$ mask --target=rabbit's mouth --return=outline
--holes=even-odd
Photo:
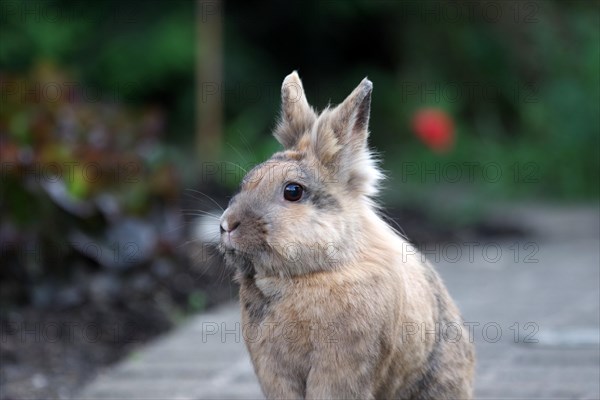
[[[234,231],[236,232],[222,232],[220,239],[220,246],[221,251],[232,254],[243,255],[247,257],[251,257],[261,253],[261,252],[266,250],[265,245],[260,241],[251,240],[249,243],[246,235],[242,235],[240,232]]]
[[[234,238],[232,236],[235,234],[232,232],[225,232],[221,234],[221,243],[224,249],[227,250],[231,251],[236,249],[235,244]]]
[[[254,263],[253,263],[248,255],[244,253],[233,248],[229,248],[227,249],[221,246],[221,251],[225,259],[227,265],[232,266],[238,270],[243,276],[248,277],[253,277],[255,273]]]

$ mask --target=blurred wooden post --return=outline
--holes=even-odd
[[[222,41],[223,15],[223,2],[219,0],[196,0],[196,9],[197,42],[196,63],[196,148],[201,163],[216,161],[219,159],[222,141],[223,97],[222,77],[223,73],[223,45]]]

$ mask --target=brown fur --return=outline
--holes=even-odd
[[[459,313],[436,272],[416,254],[406,252],[407,243],[379,217],[371,199],[381,176],[367,147],[369,109],[372,85],[366,78],[341,105],[317,115],[308,105],[298,76],[295,72],[284,80],[282,91],[282,120],[274,135],[286,149],[250,171],[222,218],[221,248],[229,265],[237,267],[245,340],[263,391],[268,398],[449,399],[471,399],[474,355]],[[289,202],[283,198],[283,187],[294,181],[306,189],[301,201]],[[289,94],[290,87],[300,90],[294,97]]]

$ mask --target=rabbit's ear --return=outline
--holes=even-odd
[[[274,133],[275,138],[287,149],[294,147],[300,137],[306,132],[310,130],[316,119],[316,115],[314,111],[308,104],[301,81],[296,70],[284,79],[281,90],[282,102],[281,118],[277,128]]]
[[[371,97],[373,86],[372,82],[365,77],[348,97],[334,110],[333,125],[339,140],[344,145],[349,145],[355,148],[365,144],[368,136],[368,125],[370,113]]]
[[[371,195],[376,193],[377,184],[382,176],[376,166],[367,144],[371,97],[373,86],[372,82],[365,78],[342,103],[332,110],[326,110],[317,123],[317,127],[312,131],[312,139],[313,149],[320,161],[325,165],[332,165],[341,179],[346,181],[352,188],[361,193]]]

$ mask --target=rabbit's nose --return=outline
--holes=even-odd
[[[230,233],[234,231],[240,224],[239,220],[231,224],[229,224],[227,220],[225,220],[221,223],[220,228],[221,233],[226,233],[224,232]]]

